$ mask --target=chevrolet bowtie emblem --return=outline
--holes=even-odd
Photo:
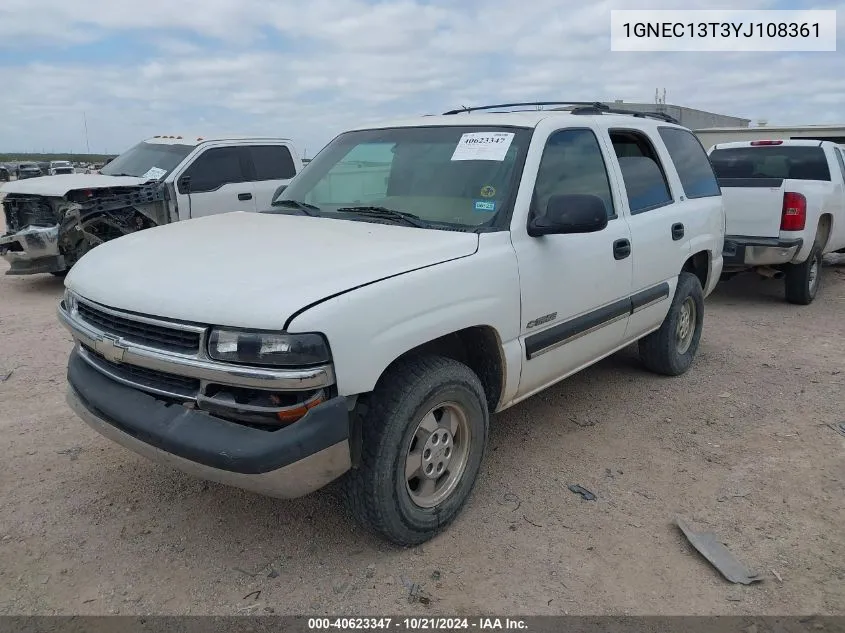
[[[118,363],[122,361],[125,352],[127,348],[121,345],[116,338],[109,337],[103,337],[102,339],[95,342],[95,349],[102,357],[111,362]]]

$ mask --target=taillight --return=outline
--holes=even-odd
[[[780,230],[785,231],[800,231],[805,228],[806,218],[806,198],[802,194],[793,192],[784,192],[782,214]]]
[[[762,140],[758,141],[754,141],[750,142],[750,146],[763,146],[780,145],[784,142],[781,140]]]

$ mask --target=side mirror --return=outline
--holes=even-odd
[[[285,185],[280,185],[275,191],[271,199],[271,204],[276,201],[281,194],[285,191],[288,186],[287,184],[283,184]]]
[[[190,176],[182,176],[178,181],[178,188],[180,193],[190,193],[191,180]]]
[[[604,201],[597,196],[584,194],[553,195],[548,201],[544,215],[532,217],[529,221],[528,228],[528,234],[533,237],[556,234],[588,233],[603,230],[608,224],[607,213]]]

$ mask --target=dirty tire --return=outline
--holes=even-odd
[[[809,305],[814,299],[820,286],[822,270],[822,250],[820,244],[815,244],[806,261],[800,264],[789,264],[785,266],[785,297],[788,303],[802,305]]]
[[[698,348],[703,327],[704,304],[702,288],[699,280],[694,274],[682,272],[679,276],[675,294],[668,312],[660,328],[639,340],[639,352],[641,360],[648,369],[656,373],[671,376],[681,375],[687,371],[692,363]],[[694,328],[688,335],[688,343],[685,349],[679,344],[678,334],[683,312],[695,308],[689,322],[689,327]]]
[[[471,494],[485,450],[489,421],[486,397],[478,377],[464,364],[440,356],[422,356],[400,361],[383,375],[370,397],[362,422],[361,464],[347,474],[342,483],[344,495],[353,514],[360,523],[397,545],[408,546],[419,544],[432,538],[456,517]],[[419,441],[419,424],[426,414],[442,403],[452,403],[465,413],[463,419],[468,431],[465,435],[467,452],[463,459],[464,466],[452,492],[433,507],[421,507],[413,500],[406,473],[409,448]]]

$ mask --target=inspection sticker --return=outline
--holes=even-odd
[[[496,205],[495,201],[483,200],[474,200],[474,211],[491,212],[495,212]]]
[[[452,156],[451,161],[466,160],[474,160],[503,161],[512,142],[515,133],[495,132],[477,132],[475,133],[466,133],[462,135]]]
[[[166,174],[167,170],[156,167],[151,167],[141,178],[152,180],[157,180]]]

